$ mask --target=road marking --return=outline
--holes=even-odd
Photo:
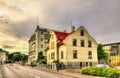
[[[34,74],[30,73],[28,73],[29,75],[34,76]]]
[[[41,78],[39,76],[35,75],[35,78]]]
[[[27,72],[27,74],[28,74],[35,77],[36,78],[40,78],[40,77],[31,73]]]

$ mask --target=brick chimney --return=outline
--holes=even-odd
[[[74,31],[75,31],[75,26],[71,26],[71,32]]]

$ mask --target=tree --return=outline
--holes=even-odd
[[[37,62],[41,64],[46,64],[46,58],[44,57],[42,52],[40,52],[39,51],[38,56]]]
[[[108,57],[107,53],[105,52],[102,45],[100,43],[97,48],[98,58],[99,64],[101,59],[102,59],[106,60]]]
[[[22,54],[22,56],[21,60],[24,65],[28,60],[28,55]]]
[[[28,55],[22,54],[19,52],[15,52],[8,55],[8,61],[15,62],[20,62],[21,61],[23,63],[27,62],[28,58]]]
[[[22,55],[20,54],[15,54],[14,53],[13,58],[14,63],[16,61],[17,62],[21,61]]]

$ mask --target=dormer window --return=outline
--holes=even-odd
[[[81,36],[84,36],[84,30],[81,30],[80,33]]]

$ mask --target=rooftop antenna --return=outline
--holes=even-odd
[[[37,26],[39,26],[39,12],[38,10],[37,17]]]
[[[70,22],[70,26],[74,26],[72,24],[72,19]]]

